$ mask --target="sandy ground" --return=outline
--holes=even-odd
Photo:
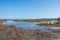
[[[14,27],[16,26],[4,26],[0,25],[0,40],[60,40],[60,32],[41,32],[38,30],[26,30],[19,28]]]

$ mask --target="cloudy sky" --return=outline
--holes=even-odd
[[[55,18],[60,17],[60,0],[0,0],[0,19],[31,19],[34,18],[32,19],[39,18]]]

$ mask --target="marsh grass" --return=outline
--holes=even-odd
[[[2,25],[4,21],[2,20],[0,20],[0,25]]]
[[[40,19],[36,20],[38,19],[25,19],[23,20],[15,20],[13,21],[20,22],[41,22],[41,20]]]

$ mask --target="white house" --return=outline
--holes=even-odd
[[[46,20],[39,23],[44,24],[53,24],[59,21],[55,20],[47,20],[46,22]]]

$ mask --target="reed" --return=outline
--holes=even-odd
[[[3,22],[5,21],[1,20],[0,21],[0,25],[3,25]]]

